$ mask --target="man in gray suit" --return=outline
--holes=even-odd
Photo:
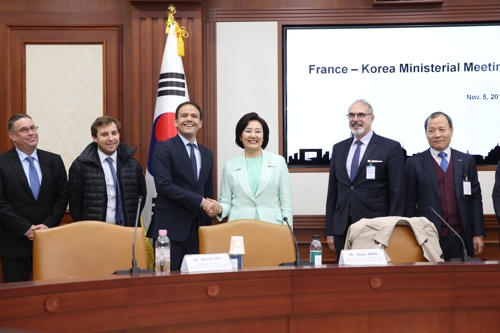
[[[450,144],[453,133],[453,124],[451,118],[443,112],[434,112],[425,120],[425,129],[430,148],[408,159],[406,167],[407,197],[406,195],[405,215],[409,217],[425,217],[434,223],[440,236],[440,245],[443,251],[444,260],[463,257],[463,248],[460,239],[430,210],[430,206],[463,237],[469,256],[480,254],[484,246],[483,237],[485,233],[484,228],[484,220],[481,191],[475,162],[472,156],[450,148]]]
[[[357,100],[349,107],[348,116],[348,123],[353,136],[334,145],[332,151],[326,209],[325,235],[330,249],[336,251],[338,257],[344,246],[348,227],[362,218],[373,218],[387,216],[402,216],[404,209],[405,181],[404,168],[404,158],[402,148],[399,142],[380,136],[373,132],[371,127],[375,117],[372,106],[364,100]]]

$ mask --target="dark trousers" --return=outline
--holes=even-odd
[[[346,238],[348,229],[353,222],[351,216],[349,216],[346,229],[345,230],[343,234],[339,235],[334,235],[334,247],[337,254],[337,260],[340,258],[341,250],[343,250],[345,245]]]
[[[440,236],[439,240],[441,249],[442,249],[445,262],[453,258],[463,258],[463,248],[462,243],[458,237],[450,232],[448,232],[446,236]],[[465,240],[465,235],[463,231],[460,235]]]
[[[199,254],[199,249],[198,226],[198,219],[193,220],[193,221],[190,233],[187,239],[181,242],[177,242],[171,241],[171,271],[179,271],[181,267],[182,262],[184,255],[189,254]]]
[[[3,282],[14,282],[29,281],[31,278],[31,255],[26,257],[16,258],[11,258],[1,257],[2,271],[3,278]]]

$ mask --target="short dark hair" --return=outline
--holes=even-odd
[[[17,115],[13,115],[8,121],[8,125],[7,123],[8,129],[8,131],[11,132],[14,130],[14,123],[21,119],[26,118],[32,119],[29,115],[25,114],[15,114]]]
[[[446,114],[444,112],[438,111],[437,112],[433,112],[425,121],[424,126],[425,131],[427,131],[427,124],[430,119],[434,119],[442,115],[446,117],[447,120],[450,127],[451,128],[453,127],[453,123],[451,117],[450,117]]]
[[[241,148],[245,148],[240,138],[243,132],[248,125],[249,122],[253,120],[258,121],[262,125],[263,131],[263,138],[262,149],[266,149],[269,139],[269,129],[268,125],[265,120],[260,117],[257,113],[253,112],[244,115],[238,122],[236,126],[235,133],[235,143]]]
[[[122,131],[121,130],[121,126],[120,122],[116,119],[112,117],[106,116],[102,116],[100,117],[99,117],[92,123],[91,128],[91,133],[92,137],[97,137],[98,128],[104,125],[108,125],[115,122],[118,132]]]
[[[181,108],[185,105],[191,105],[195,107],[199,112],[200,116],[200,120],[202,120],[202,112],[200,106],[193,102],[187,101],[178,105],[175,112],[175,119],[178,119],[178,115],[180,108]]]

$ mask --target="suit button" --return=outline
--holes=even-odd
[[[354,186],[351,186],[351,189],[354,189]]]

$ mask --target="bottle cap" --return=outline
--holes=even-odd
[[[231,236],[231,240],[229,253],[235,255],[240,255],[245,254],[244,245],[243,236]]]
[[[161,229],[163,230],[159,230],[159,236],[166,236],[167,234],[167,230]]]

